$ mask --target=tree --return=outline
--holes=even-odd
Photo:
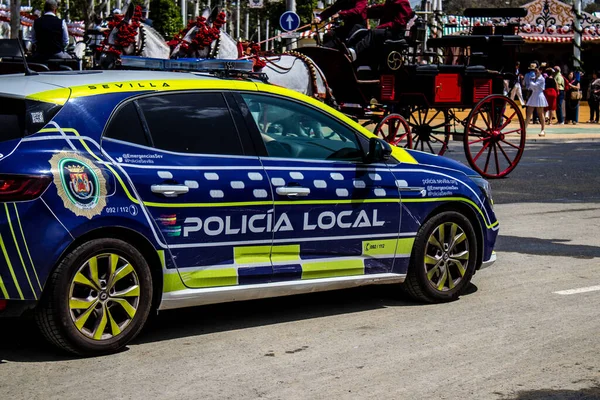
[[[153,21],[153,26],[163,37],[168,39],[172,37],[181,30],[182,26],[181,14],[180,9],[174,1],[170,0],[151,0],[150,7],[151,13],[151,17]]]
[[[595,12],[596,12],[600,11],[600,5],[597,3],[591,3],[587,4],[584,10],[586,12],[592,14]]]
[[[11,38],[14,39],[19,38],[19,34],[21,26],[20,25],[20,14],[21,0],[11,0]]]

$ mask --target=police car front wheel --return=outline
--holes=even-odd
[[[403,287],[409,295],[418,300],[428,302],[445,302],[457,299],[468,285],[476,268],[477,252],[476,234],[471,223],[463,214],[452,211],[446,211],[438,214],[427,221],[416,236],[407,277]]]
[[[152,279],[149,267],[142,254],[129,244],[118,239],[96,239],[77,247],[63,259],[51,276],[36,314],[37,321],[43,333],[50,342],[70,352],[81,355],[94,355],[115,352],[123,347],[138,334],[148,317],[152,301]]]

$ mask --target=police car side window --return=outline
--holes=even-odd
[[[118,110],[111,120],[104,136],[107,137],[131,143],[148,146],[149,144],[145,134],[136,108],[133,102],[129,102]]]
[[[184,153],[232,155],[244,155],[243,149],[234,123],[228,107],[222,94],[213,92],[209,93],[186,93],[159,95],[139,99],[138,103],[142,110],[154,143],[154,147],[165,150]]]
[[[364,154],[358,139],[353,131],[334,119],[318,111],[295,102],[276,97],[251,94],[241,94],[246,103],[260,132],[269,156],[274,157],[358,162],[363,160]]]

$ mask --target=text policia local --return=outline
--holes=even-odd
[[[344,229],[378,227],[385,226],[385,221],[378,220],[378,210],[374,209],[369,214],[366,210],[356,211],[342,211],[337,213],[326,211],[314,216],[309,212],[304,212],[302,226],[294,226],[286,212],[282,213],[274,220],[273,213],[222,217],[212,216],[204,219],[197,217],[189,217],[184,220],[183,236],[187,237],[196,232],[202,231],[207,236],[247,234],[245,233],[284,232],[299,230],[306,231],[335,229],[335,227]]]

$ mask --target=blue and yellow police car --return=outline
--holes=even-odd
[[[250,78],[235,78],[205,73],[121,70],[0,76],[0,315],[17,315],[31,309],[48,341],[72,353],[87,355],[115,352],[139,334],[151,311],[377,284],[394,284],[422,302],[454,301],[465,289],[476,271],[495,262],[493,248],[498,230],[488,183],[467,167],[449,159],[389,146],[343,114],[309,97]]]

